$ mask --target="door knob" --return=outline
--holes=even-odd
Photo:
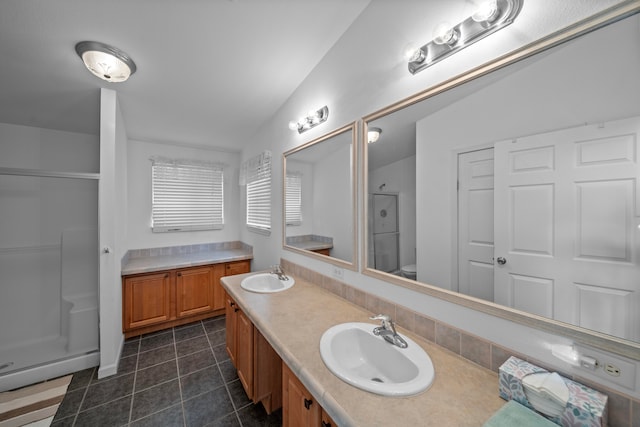
[[[496,260],[499,265],[503,265],[506,264],[507,260],[503,257],[498,257],[497,260]]]

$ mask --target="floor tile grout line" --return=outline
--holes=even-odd
[[[94,367],[88,382],[84,390],[83,396],[76,410],[73,421],[72,422],[72,426],[74,426],[81,411],[79,410],[81,409],[87,394],[90,386],[93,380],[93,375],[96,374],[97,376],[97,367]]]
[[[132,423],[131,422],[132,415],[133,411],[133,407],[135,398],[136,384],[138,369],[140,351],[142,339],[140,339],[138,343],[138,350],[136,354],[137,356],[136,360],[136,364],[134,372],[134,378],[131,393],[131,400],[129,410],[128,424]]]
[[[179,390],[180,396],[180,403],[182,411],[183,426],[187,426],[186,411],[185,412],[183,393],[182,388],[182,384],[179,365],[177,350],[177,345],[175,337],[175,328],[172,328],[173,335],[174,339],[174,346],[176,365],[176,370]]]
[[[222,379],[223,385],[224,386],[233,409],[232,413],[235,414],[237,420],[238,420],[240,427],[244,426],[243,425],[238,413],[238,410],[234,401],[228,385],[229,383],[225,380],[224,376],[220,367],[220,363],[215,355],[211,341],[209,338],[209,333],[205,334],[209,345],[210,350],[216,362],[216,366]],[[226,324],[225,326],[225,334],[226,332]],[[225,349],[226,352],[226,346]]]

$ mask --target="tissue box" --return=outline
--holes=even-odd
[[[595,390],[566,378],[562,378],[569,389],[569,399],[564,412],[561,416],[548,418],[556,424],[566,427],[607,427],[607,396]],[[522,379],[527,375],[540,372],[547,372],[546,370],[522,360],[512,356],[499,368],[499,396],[506,400],[513,400],[531,409],[535,410],[526,397],[522,383]]]

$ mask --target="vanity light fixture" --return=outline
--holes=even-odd
[[[307,116],[301,118],[296,121],[289,122],[289,129],[293,130],[297,130],[300,134],[324,122],[328,119],[329,111],[328,106],[321,107],[322,108],[308,112]]]
[[[471,16],[454,26],[444,23],[438,25],[434,31],[433,40],[424,45],[409,52],[404,52],[407,59],[409,71],[414,74],[440,61],[491,34],[511,24],[520,12],[524,0],[485,0]]]
[[[76,44],[75,49],[78,54],[89,71],[96,76],[106,81],[113,82],[125,82],[137,69],[136,65],[129,55],[117,48],[103,43],[92,41],[84,41]]]
[[[374,143],[378,140],[382,131],[380,128],[374,127],[369,127],[367,133],[367,141],[369,144]]]

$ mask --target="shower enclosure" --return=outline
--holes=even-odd
[[[368,222],[369,244],[369,252],[368,267],[378,270],[392,273],[396,273],[400,270],[399,253],[400,239],[398,213],[398,195],[390,193],[373,193],[369,195],[369,218]]]
[[[0,392],[76,371],[98,364],[98,285],[99,281],[98,234],[98,173],[56,171],[38,168],[6,168],[4,160],[0,165]],[[24,155],[15,155],[18,149],[2,145],[3,157],[24,160]],[[38,166],[52,164],[40,150],[35,157],[39,157]]]

